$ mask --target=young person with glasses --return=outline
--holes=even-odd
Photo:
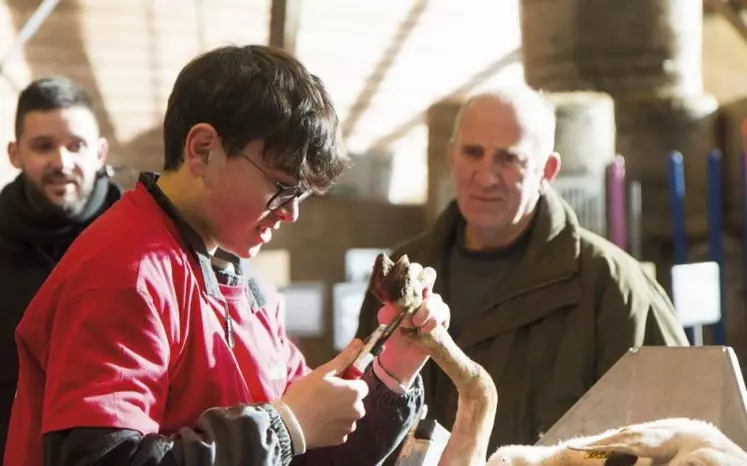
[[[428,356],[398,333],[358,381],[339,378],[363,346],[356,340],[333,360],[311,372],[297,348],[288,339],[278,312],[278,298],[255,274],[236,271],[216,274],[211,260],[219,254],[227,262],[254,256],[281,224],[297,220],[300,202],[311,193],[324,193],[349,163],[340,140],[337,115],[322,82],[293,57],[263,46],[229,46],[213,50],[192,60],[177,76],[164,117],[165,166],[162,174],[142,173],[138,185],[79,236],[39,292],[16,330],[20,370],[5,459],[5,465],[289,465],[377,465],[395,449],[421,410],[423,395],[419,372]],[[426,331],[448,323],[449,311],[438,295],[430,294],[421,309],[404,324]],[[382,308],[381,320],[386,323],[393,315],[391,308]],[[432,288],[434,274],[424,269],[423,280]]]

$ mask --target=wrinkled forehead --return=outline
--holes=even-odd
[[[490,98],[482,98],[484,99],[474,100],[469,102],[462,108],[458,125],[458,130],[462,136],[481,133],[481,131],[493,132],[505,131],[516,132],[521,129],[521,124],[519,120],[517,110],[513,104]]]
[[[490,97],[469,101],[462,110],[457,126],[455,137],[460,144],[478,145],[499,148],[513,148],[525,152],[531,152],[533,143],[531,131],[522,117],[520,110],[515,104]]]
[[[461,110],[456,124],[454,138],[463,142],[470,140],[502,148],[514,148],[528,155],[540,154],[544,156],[553,151],[555,126],[554,111],[550,110],[542,99],[532,93],[524,93],[508,97],[497,95],[483,95],[475,97],[466,103]]]

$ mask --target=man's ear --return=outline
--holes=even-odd
[[[184,151],[184,163],[189,170],[196,175],[203,176],[206,172],[210,157],[211,149],[217,141],[217,133],[211,125],[204,123],[199,123],[190,129],[185,140]]]
[[[8,143],[7,150],[10,163],[17,169],[21,169],[20,157],[18,149],[18,144],[14,141]]]
[[[560,156],[557,152],[553,152],[547,156],[542,172],[542,178],[540,182],[540,190],[542,193],[546,192],[552,182],[559,173],[561,166],[561,160]]]
[[[109,148],[109,144],[107,138],[102,137],[97,140],[97,152],[99,165],[99,169],[105,165],[108,156]]]

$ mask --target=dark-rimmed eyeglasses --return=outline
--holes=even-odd
[[[275,194],[270,198],[267,204],[267,210],[276,210],[286,205],[296,199],[299,203],[310,196],[311,192],[310,190],[306,190],[299,185],[289,185],[275,179],[246,154],[241,154],[249,161],[275,186],[276,190]]]

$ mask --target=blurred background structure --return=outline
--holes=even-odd
[[[558,145],[565,167],[555,187],[574,205],[584,225],[606,236],[615,235],[606,174],[617,153],[625,157],[625,199],[630,199],[629,182],[644,201],[639,215],[627,222],[622,245],[643,261],[655,263],[658,279],[669,289],[669,266],[679,261],[673,236],[669,180],[671,151],[679,151],[688,194],[684,202],[687,262],[709,259],[708,152],[721,150],[722,226],[726,340],[744,362],[747,357],[747,308],[745,298],[743,250],[745,182],[742,173],[742,123],[747,114],[747,29],[743,0],[500,0],[406,0],[387,2],[368,0],[60,0],[56,1],[6,0],[0,4],[0,141],[11,141],[17,92],[32,79],[51,74],[63,74],[82,84],[96,100],[98,117],[112,148],[110,159],[119,181],[130,189],[140,170],[160,170],[162,162],[161,122],[171,84],[181,67],[197,53],[225,43],[261,43],[281,47],[293,53],[326,82],[341,117],[344,137],[356,164],[329,196],[305,201],[298,223],[284,227],[254,263],[284,294],[290,329],[313,365],[327,360],[354,331],[357,307],[373,253],[423,231],[451,198],[444,150],[458,106],[468,93],[497,84],[523,82],[546,91],[558,107]],[[17,175],[5,157],[0,157],[0,186]],[[46,12],[34,28],[24,29],[35,13]],[[31,32],[27,41],[16,47],[21,32]]]

